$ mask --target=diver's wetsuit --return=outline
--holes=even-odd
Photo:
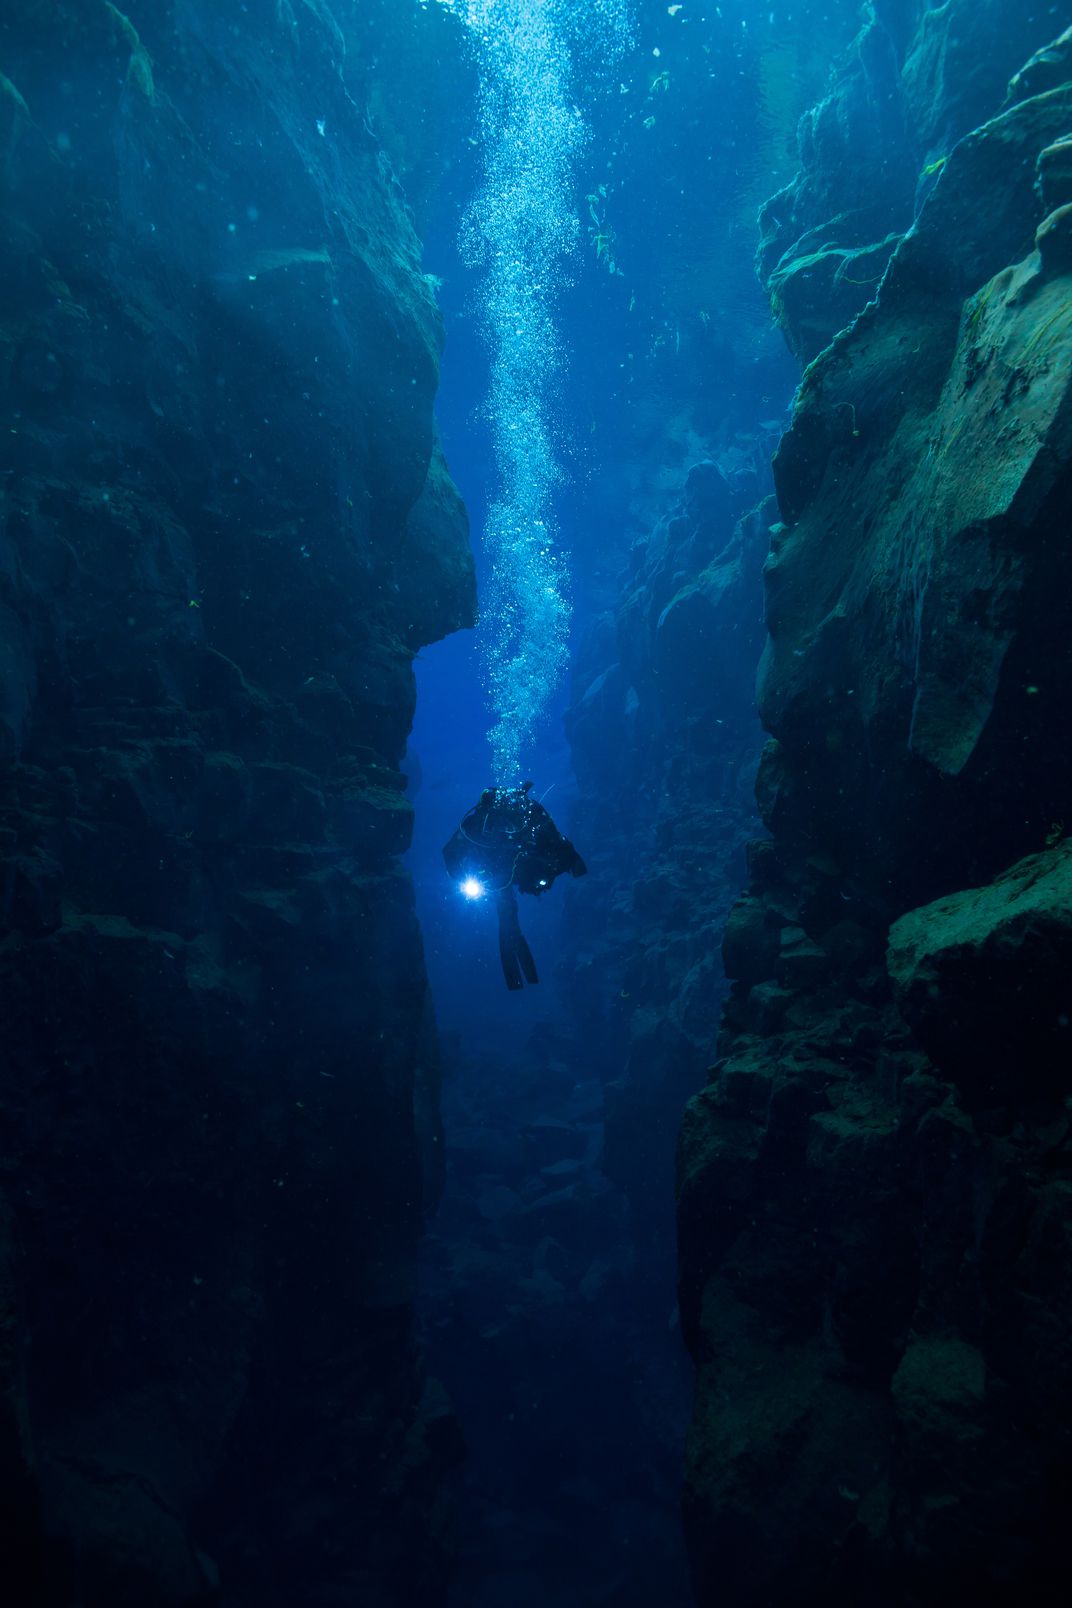
[[[539,896],[563,872],[582,877],[587,868],[570,841],[561,836],[546,808],[529,797],[531,782],[518,789],[486,789],[443,850],[447,870],[453,879],[477,878],[494,897],[498,914],[500,954],[507,987],[514,990],[538,981],[534,960],[520,928],[515,889]]]

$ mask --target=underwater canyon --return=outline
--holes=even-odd
[[[684,0],[11,0],[0,9],[0,1460],[0,1590],[12,1608],[924,1608],[1061,1603],[1072,1464],[1072,10],[1003,0]],[[505,991],[489,900],[459,898],[441,849],[485,789],[529,778],[588,872],[520,905],[541,983]]]

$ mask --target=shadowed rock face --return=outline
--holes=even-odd
[[[892,928],[887,964],[900,1009],[928,1053],[954,1079],[967,1104],[1008,1103],[1035,1097],[1060,1100],[1067,1091],[1072,1040],[1072,984],[1072,844],[1066,843],[1020,862],[987,887],[963,891],[904,915]]]
[[[934,7],[925,0],[873,0],[828,96],[803,117],[799,133],[801,168],[795,179],[761,208],[757,266],[790,349],[805,363],[819,353],[874,295],[894,251],[959,140],[994,113],[1001,104],[1008,80],[1037,46],[1055,14],[1043,19],[1004,0],[950,0]],[[1040,85],[1051,66],[1042,59],[1025,70],[1025,84]]]
[[[680,1153],[679,1229],[682,1324],[699,1370],[688,1456],[686,1520],[700,1603],[1057,1603],[1068,1479],[1072,1280],[1068,1259],[1071,905],[1063,834],[1072,816],[1072,663],[1067,572],[1072,445],[1065,143],[1072,121],[1068,35],[1046,48],[990,103],[958,63],[969,10],[1030,50],[1010,7],[952,5],[910,16],[894,42],[933,125],[959,132],[872,301],[808,368],[774,468],[781,515],[766,568],[768,633],[759,682],[761,716],[771,734],[756,790],[772,839],[751,846],[749,891],[730,917],[723,956],[734,982],[711,1084],[688,1105]],[[840,183],[830,155],[805,146],[811,192]],[[910,116],[910,150],[937,138]]]
[[[20,1604],[383,1604],[439,1601],[443,1573],[442,1476],[455,1451],[450,1410],[422,1375],[411,1332],[412,1261],[423,1212],[436,1187],[436,1052],[410,890],[396,863],[411,828],[399,767],[413,704],[412,653],[472,619],[473,587],[464,514],[436,449],[432,420],[440,325],[400,190],[362,111],[362,74],[328,5],[263,3],[42,5],[27,0],[3,26],[0,151],[10,201],[0,225],[4,428],[0,442],[0,964],[6,1016],[0,1062],[0,1554]]]
[[[1059,745],[1022,743],[1023,726],[1058,728],[1067,711],[1064,628],[1045,602],[1060,578],[1071,431],[1067,272],[1046,259],[1043,211],[1035,183],[1037,157],[1072,114],[1072,91],[1066,86],[1012,108],[961,143],[890,269],[880,297],[805,375],[792,423],[774,465],[785,520],[767,564],[768,643],[760,676],[761,716],[808,780],[796,825],[852,845],[856,873],[879,892],[890,878],[919,878],[921,892],[996,870],[1041,843],[1067,788],[1066,758]],[[984,795],[992,818],[988,832],[965,831],[955,808],[979,807]],[[847,819],[833,797],[855,799],[859,809]]]

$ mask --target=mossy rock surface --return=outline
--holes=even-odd
[[[1072,842],[1015,864],[992,884],[955,894],[904,915],[892,928],[887,962],[901,1011],[937,1064],[960,1084],[966,1099],[978,1104],[1035,1091],[1061,1097],[1072,1089]]]

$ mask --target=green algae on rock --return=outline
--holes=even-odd
[[[1066,843],[1015,864],[992,883],[953,894],[900,917],[891,928],[888,965],[899,1009],[938,1067],[956,1084],[968,1106],[1000,1105],[1067,1094],[1072,1086],[1072,844]]]

